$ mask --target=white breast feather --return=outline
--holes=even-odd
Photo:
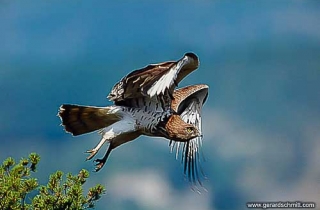
[[[127,114],[133,119],[136,125],[136,129],[141,129],[148,134],[153,133],[156,128],[157,125],[160,121],[161,120],[168,115],[169,112],[155,112],[148,110],[150,111],[145,111],[139,108],[132,108],[129,110],[127,110]]]

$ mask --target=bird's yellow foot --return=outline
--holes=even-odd
[[[86,159],[86,160],[90,160],[91,159],[97,154],[98,150],[93,149],[91,150],[87,150],[86,153],[90,153],[90,154]]]

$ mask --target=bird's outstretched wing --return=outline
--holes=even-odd
[[[154,111],[163,111],[166,107],[170,107],[173,92],[175,88],[182,79],[197,68],[199,64],[199,58],[193,53],[186,53],[179,61],[170,61],[146,66],[146,67],[132,72],[120,80],[113,88],[107,98],[112,101],[117,105],[122,105],[134,107],[142,107]],[[158,105],[161,104],[161,107]]]
[[[202,107],[206,100],[208,95],[209,86],[202,84],[198,85],[193,85],[182,88],[174,91],[173,98],[171,105],[172,109],[179,114],[184,121],[197,127],[200,133],[202,129],[201,126],[201,113]],[[202,185],[200,178],[199,171],[204,175],[201,169],[200,162],[200,150],[202,143],[202,137],[197,137],[186,142],[178,142],[170,141],[171,152],[176,146],[176,158],[178,158],[180,149],[183,151],[181,155],[184,166],[184,172],[188,177],[189,181],[194,184],[198,183]]]

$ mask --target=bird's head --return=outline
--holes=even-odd
[[[166,124],[166,130],[170,139],[172,140],[184,142],[194,138],[197,137],[201,136],[201,134],[197,128],[191,124],[189,124],[183,121],[179,115],[172,115]]]

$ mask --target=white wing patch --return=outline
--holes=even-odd
[[[166,89],[170,88],[173,84],[176,79],[179,72],[182,66],[186,65],[189,61],[187,56],[186,56],[178,62],[175,67],[171,69],[168,73],[164,74],[159,80],[155,82],[152,86],[147,92],[150,97],[152,97],[161,93],[164,93]]]
[[[184,121],[197,127],[198,131],[201,133],[202,128],[201,127],[201,109],[202,105],[198,99],[194,99],[189,105],[183,112],[181,115],[180,115],[183,120]]]

